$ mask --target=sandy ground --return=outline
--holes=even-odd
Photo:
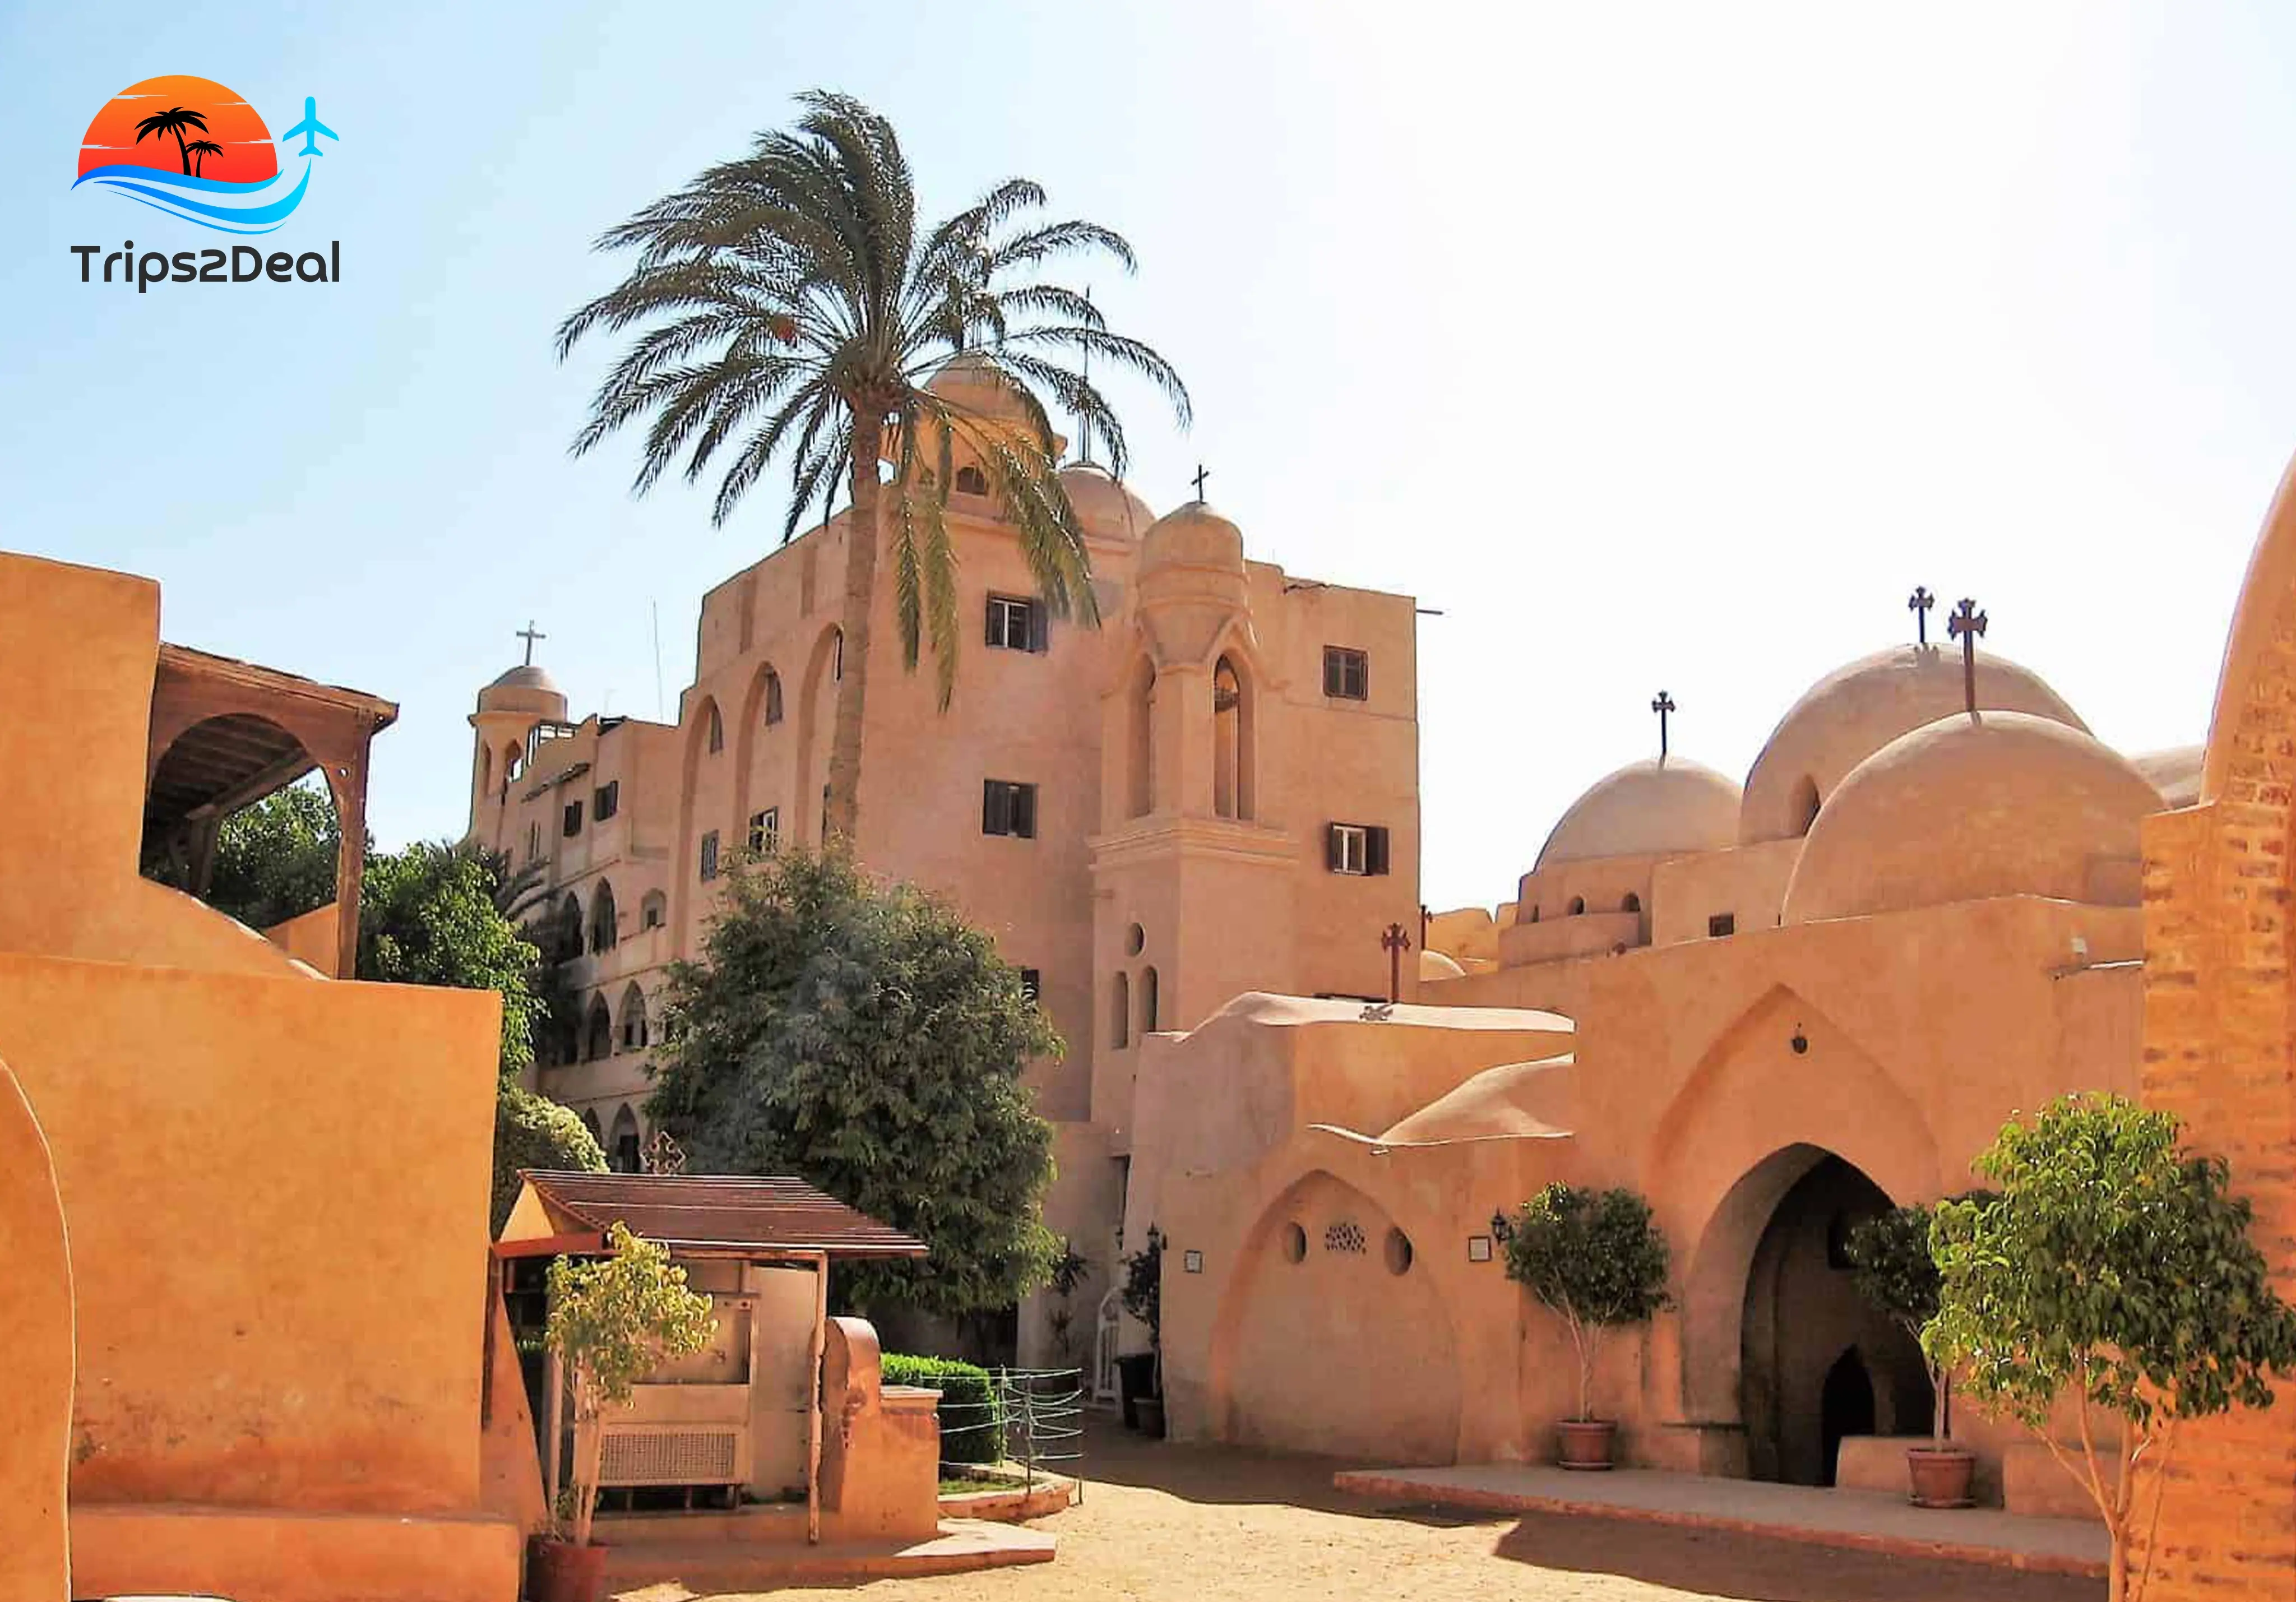
[[[865,1596],[867,1602],[1283,1602],[1513,1598],[1533,1602],[1658,1602],[1692,1598],[1784,1602],[2103,1602],[2103,1581],[2016,1573],[1599,1519],[1472,1515],[1359,1500],[1332,1491],[1332,1463],[1144,1442],[1115,1430],[1096,1430],[1089,1442],[1084,1503],[1037,1524],[1059,1535],[1059,1558],[1048,1565],[832,1589],[774,1591],[773,1602]]]

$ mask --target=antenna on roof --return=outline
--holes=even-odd
[[[1092,465],[1092,424],[1089,414],[1080,416],[1080,441],[1078,461],[1081,465]],[[1081,361],[1083,381],[1088,386],[1089,375],[1090,347],[1087,343],[1083,349]],[[1092,300],[1092,291],[1088,286],[1084,296],[1088,307]]]
[[[659,602],[650,602],[653,654],[657,696],[657,722],[666,721],[659,625]]]

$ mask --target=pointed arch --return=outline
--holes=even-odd
[[[596,953],[611,950],[618,944],[618,913],[611,882],[602,876],[593,896],[588,924],[588,942],[590,952]]]
[[[796,769],[791,814],[784,818],[783,831],[786,836],[800,839],[822,839],[826,818],[827,772],[834,724],[835,685],[841,656],[841,630],[829,623],[817,633],[808,652],[800,686],[795,735]]]
[[[584,949],[584,912],[578,894],[570,888],[560,901],[553,931],[555,960],[565,961],[582,955]]]
[[[625,1102],[615,1113],[608,1152],[610,1166],[617,1172],[636,1173],[642,1171],[641,1148],[641,1130],[638,1120],[630,1105]]]
[[[1214,812],[1217,817],[1249,821],[1255,817],[1257,713],[1254,676],[1239,651],[1228,649],[1217,657],[1212,676]]]
[[[726,765],[708,760],[708,735],[713,722],[722,729],[722,719],[715,696],[704,693],[690,709],[685,723],[685,740],[680,778],[677,855],[670,874],[672,919],[683,922],[697,889],[701,835],[721,826],[718,820],[732,814],[730,789],[723,782]]]
[[[645,992],[635,980],[626,986],[621,998],[619,1024],[619,1050],[636,1051],[645,1049],[652,1042]]]
[[[1153,705],[1158,674],[1152,656],[1144,651],[1138,655],[1126,681],[1124,694],[1124,731],[1126,817],[1140,817],[1152,814],[1157,802]]]
[[[752,798],[762,796],[770,803],[776,799],[771,776],[774,769],[787,760],[785,743],[767,733],[784,719],[784,696],[782,678],[772,661],[759,662],[743,692],[734,739],[735,782],[733,815],[744,819],[757,809]]]
[[[613,1026],[609,1006],[603,993],[594,993],[586,1008],[583,1056],[584,1061],[601,1060],[611,1056],[613,1049]]]

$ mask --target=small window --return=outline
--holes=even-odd
[[[641,930],[649,930],[662,926],[666,922],[666,900],[659,891],[647,893],[641,904]]]
[[[1384,875],[1390,873],[1389,829],[1381,826],[1334,823],[1327,828],[1327,871],[1351,875]]]
[[[984,834],[1034,838],[1036,834],[1037,785],[992,779],[984,782],[982,831]]]
[[[1575,916],[1583,915],[1587,909],[1584,897],[1575,897],[1570,899],[1566,908],[1567,915]]]
[[[1140,990],[1140,1032],[1144,1035],[1158,1031],[1160,1026],[1160,1000],[1158,972],[1152,965],[1142,969]]]
[[[578,800],[565,804],[562,813],[562,834],[564,837],[570,838],[579,834],[583,823],[583,803]]]
[[[1724,913],[1710,916],[1708,927],[1709,936],[1712,938],[1726,937],[1734,934],[1734,913]]]
[[[709,706],[708,723],[707,747],[709,753],[716,754],[723,752],[724,743],[723,719],[714,701]]]
[[[767,726],[775,725],[783,719],[783,704],[782,682],[776,671],[768,669],[765,678],[763,722]]]
[[[1328,697],[1363,700],[1368,699],[1368,655],[1365,651],[1326,645],[1324,654],[1324,694]]]
[[[843,660],[843,633],[839,629],[833,633],[832,646],[832,679],[841,681]]]
[[[1627,913],[1639,914],[1643,908],[1639,894],[1629,891],[1622,900],[1620,910]]]
[[[526,854],[528,861],[538,860],[542,854],[542,838],[539,822],[530,822],[529,827]]]
[[[767,854],[775,850],[778,842],[778,808],[769,808],[752,815],[749,821],[749,848],[753,854]]]
[[[984,472],[977,465],[968,464],[957,469],[954,480],[954,487],[958,492],[985,497],[988,492],[988,484]]]
[[[992,648],[1041,653],[1048,648],[1047,612],[1040,601],[991,594],[987,600],[987,644]]]
[[[719,836],[718,831],[710,831],[702,834],[700,850],[700,879],[704,882],[710,882],[719,875]]]
[[[1033,1004],[1039,1002],[1041,998],[1041,970],[1032,967],[1024,967],[1020,970],[1021,982],[1023,993],[1027,999]]]
[[[593,817],[594,821],[603,823],[617,815],[619,804],[619,781],[615,780],[597,788],[593,796]]]

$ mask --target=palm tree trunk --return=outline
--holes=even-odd
[[[178,127],[173,131],[178,142],[183,171],[185,176],[192,176],[192,160],[187,144],[184,137],[182,128]]]
[[[841,677],[837,686],[829,768],[828,825],[831,834],[851,846],[857,835],[862,738],[880,533],[879,460],[882,443],[882,413],[865,407],[856,415],[849,467],[851,510],[842,615]]]

